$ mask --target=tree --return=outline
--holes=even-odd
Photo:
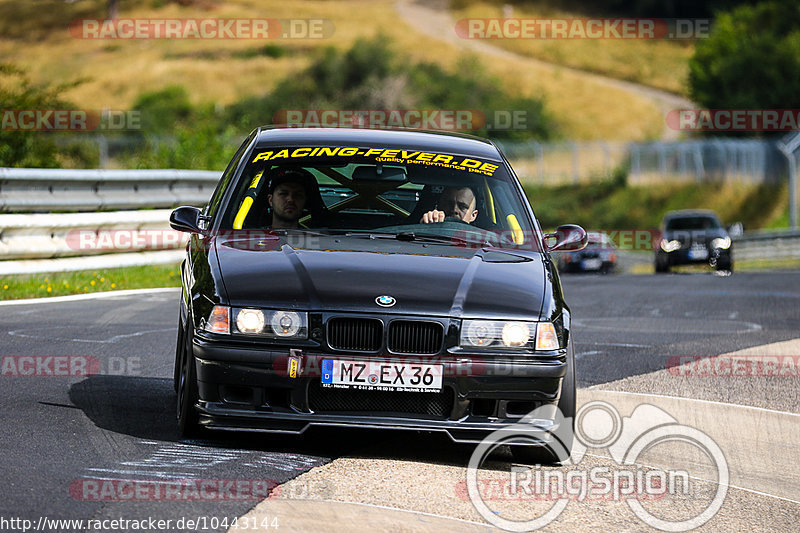
[[[697,43],[694,55],[690,61],[689,85],[692,100],[708,108],[765,109],[775,108],[791,109],[800,108],[800,5],[793,1],[774,0],[753,5],[743,5],[729,12],[718,15],[709,38]]]

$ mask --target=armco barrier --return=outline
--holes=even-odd
[[[168,220],[171,211],[167,209],[88,213],[48,214],[0,214],[0,259],[42,259],[62,257],[95,255],[100,253],[179,249],[185,245],[187,238],[186,234],[170,229]]]
[[[800,230],[759,230],[747,232],[733,239],[734,261],[774,260],[800,259]]]
[[[207,203],[221,175],[219,171],[204,171],[165,169],[151,170],[86,170],[52,169],[0,168],[0,212],[93,211],[150,208],[167,208],[179,205],[202,205]]]

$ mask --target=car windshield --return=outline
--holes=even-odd
[[[234,188],[219,225],[222,230],[259,230],[275,228],[273,216],[278,198],[272,193],[281,191],[280,184],[288,181],[301,182],[304,193],[295,225],[297,229],[357,237],[439,240],[454,243],[463,240],[496,246],[518,247],[531,244],[535,235],[524,199],[518,192],[501,162],[457,155],[377,148],[333,147],[270,147],[255,149]]]
[[[669,219],[666,223],[666,231],[685,230],[697,230],[718,229],[722,227],[719,221],[713,217],[709,216],[690,216],[686,217],[678,217]]]

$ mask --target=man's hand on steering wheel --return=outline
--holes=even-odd
[[[445,212],[437,210],[431,210],[433,211],[426,212],[421,219],[419,223],[434,223],[451,222],[455,222],[468,225],[470,223],[458,217],[450,215],[451,216],[446,215]]]
[[[433,223],[444,222],[447,217],[444,211],[435,210],[431,210],[423,214],[422,218],[420,219],[420,223]]]

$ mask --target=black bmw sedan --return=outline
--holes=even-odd
[[[670,268],[679,265],[707,264],[719,271],[733,271],[733,263],[732,242],[730,236],[715,213],[709,210],[680,210],[668,212],[664,217],[661,225],[662,237],[655,249],[654,267],[656,273],[669,272]]]
[[[570,450],[576,381],[570,317],[550,251],[582,248],[587,235],[579,226],[563,225],[553,234],[544,234],[509,163],[491,141],[464,135],[399,130],[264,128],[255,129],[236,152],[205,209],[180,207],[170,216],[172,228],[192,233],[182,271],[182,292],[175,366],[179,428],[186,436],[207,430],[246,430],[300,434],[313,425],[440,431],[456,442],[477,443],[490,432],[522,421],[544,432],[569,429],[561,443]],[[520,460],[540,459],[555,448],[545,443],[511,447]]]

